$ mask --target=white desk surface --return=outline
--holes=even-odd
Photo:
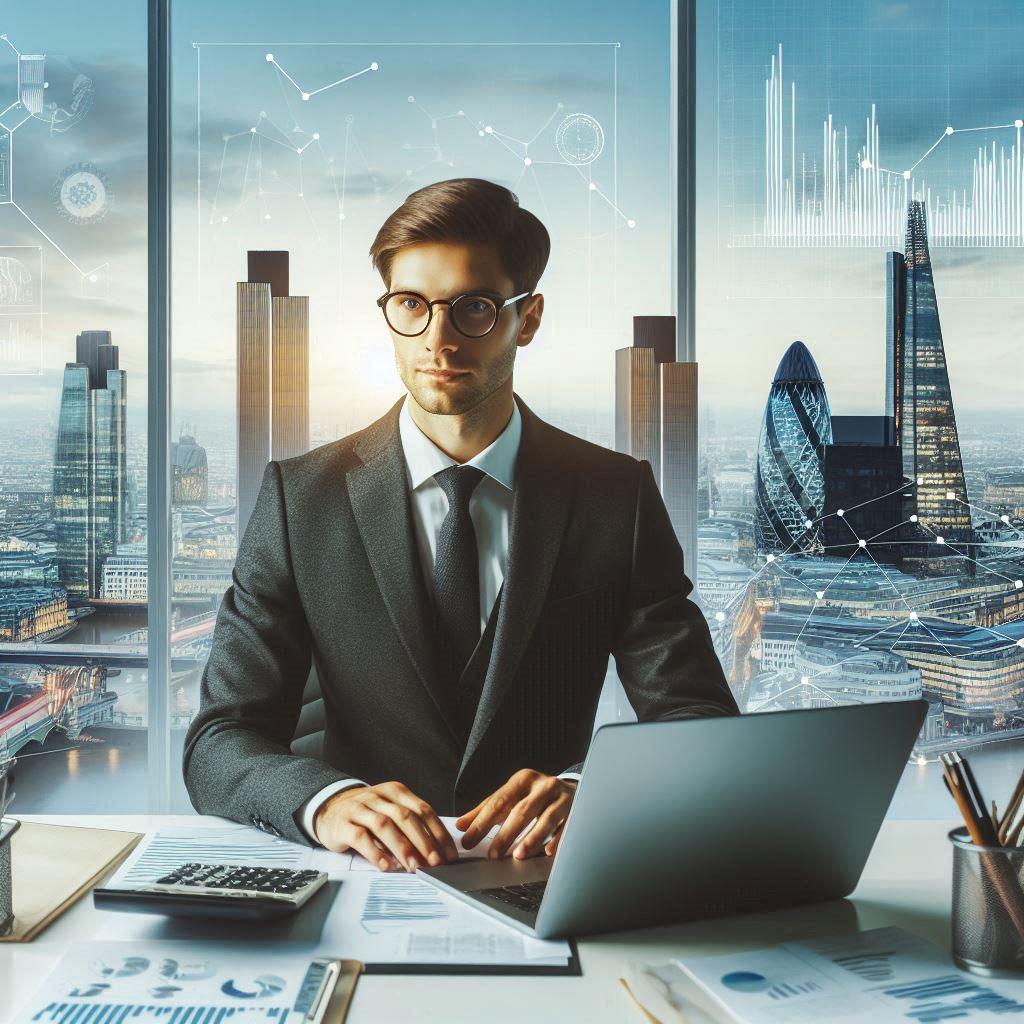
[[[353,1024],[387,1024],[410,1021],[448,1023],[486,1019],[489,1024],[559,1022],[643,1024],[643,1017],[618,982],[624,960],[661,963],[675,956],[736,951],[809,936],[898,924],[948,949],[952,852],[946,834],[958,821],[885,821],[856,890],[848,900],[786,910],[597,936],[578,940],[582,977],[362,975],[346,1019]],[[71,941],[102,937],[96,932],[102,917],[87,894],[29,944],[0,944],[0,1024],[6,1024],[4,1005],[18,1007],[30,997]],[[184,815],[24,815],[15,816],[28,820],[145,832],[162,826],[219,823],[223,819]]]

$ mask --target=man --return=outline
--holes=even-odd
[[[456,859],[459,853],[438,814],[458,814],[463,847],[470,848],[500,823],[490,856],[554,854],[587,750],[610,652],[640,721],[738,713],[684,572],[683,557],[649,464],[587,442],[541,421],[512,390],[516,348],[529,344],[539,328],[545,300],[535,289],[549,255],[549,233],[509,190],[481,179],[453,179],[417,190],[384,222],[369,252],[388,290],[380,300],[407,395],[369,427],[296,458],[269,463],[218,616],[198,712],[187,733],[182,763],[194,808],[337,851],[354,850],[385,871]],[[322,760],[290,751],[311,660],[319,677],[327,717]]]

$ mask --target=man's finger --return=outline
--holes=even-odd
[[[463,835],[462,843],[464,848],[472,848],[498,821],[504,821],[506,815],[509,810],[519,800],[519,795],[511,784],[506,784],[488,798],[470,826]]]
[[[351,822],[364,828],[394,854],[407,870],[414,871],[417,864],[426,863],[426,854],[420,852],[414,842],[389,814],[370,805],[370,800],[355,807],[349,817]],[[385,801],[383,806],[390,808],[395,806]]]
[[[545,853],[549,856],[554,856],[558,848],[562,833],[564,829],[565,822],[563,821],[558,827],[545,847]]]
[[[538,851],[551,832],[567,818],[571,802],[568,796],[563,794],[549,805],[538,817],[536,822],[532,828],[517,844],[513,852],[515,857],[529,857]]]
[[[380,871],[387,871],[393,864],[397,869],[397,864],[393,859],[389,851],[384,848],[366,828],[358,825],[347,824],[344,828],[345,840],[348,846],[362,855],[368,862],[377,866]]]
[[[489,846],[488,858],[499,858],[505,855],[510,845],[531,822],[540,815],[552,800],[551,794],[541,789],[533,792],[514,806]]]
[[[420,856],[420,864],[441,863],[447,858],[447,846],[441,838],[434,835],[428,825],[420,816],[418,812],[424,805],[422,801],[415,801],[411,807],[407,802],[400,803],[394,802],[385,797],[377,796],[365,801],[366,805],[376,812],[387,816],[393,821],[396,828],[408,838]],[[438,822],[439,827],[444,831],[442,825]]]
[[[413,812],[421,825],[434,840],[439,857],[439,863],[448,860],[457,860],[459,856],[454,839],[431,805],[411,792],[399,792],[395,801]]]

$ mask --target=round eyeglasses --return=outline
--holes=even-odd
[[[377,304],[382,310],[389,327],[398,334],[408,337],[413,337],[423,334],[430,325],[435,304],[448,305],[452,324],[458,332],[469,338],[479,338],[489,333],[494,327],[502,310],[507,306],[532,294],[530,290],[506,299],[487,293],[467,293],[450,300],[442,299],[428,300],[420,294],[409,291],[388,292],[377,300]]]

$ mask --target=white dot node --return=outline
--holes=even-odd
[[[339,213],[339,220],[345,220],[345,216],[346,216],[344,212],[340,212],[342,213]]]
[[[1017,646],[1019,647],[1024,648],[1024,638],[1022,638],[1017,641]]]
[[[809,685],[809,677],[805,675],[801,675],[801,685],[805,686]]]
[[[767,563],[768,562],[772,562],[776,559],[774,554],[768,554],[766,558]]]
[[[460,116],[465,116],[464,113],[464,111],[460,109],[457,113],[459,117]]]
[[[912,611],[909,615],[910,621],[914,621],[914,622],[918,621],[918,612]]]
[[[228,218],[226,215],[223,215],[222,218],[222,223],[227,222]]]
[[[946,500],[955,500],[956,496],[954,491],[946,491]]]
[[[297,195],[299,198],[303,198],[304,197],[304,193],[302,192],[297,193]]]
[[[845,513],[845,509],[838,509],[837,512],[837,516],[839,517],[843,517]]]
[[[1024,120],[1020,119],[1016,119],[1014,123],[1014,127],[1019,128],[1024,127]]]
[[[314,141],[316,141],[320,139],[320,137],[319,133],[314,133],[312,137]]]
[[[924,480],[923,477],[919,476],[916,481],[917,485],[920,486],[924,484]]]
[[[907,170],[903,172],[903,176],[905,180],[909,180],[911,176],[911,171]]]
[[[1024,580],[1016,579],[1014,582],[1015,589],[1024,589]]]
[[[95,283],[98,279],[97,275],[93,274],[89,276],[90,283],[91,282]]]
[[[524,158],[524,165],[529,167],[532,163],[532,158],[528,157]]]
[[[1005,524],[1009,524],[1009,516],[1005,514],[1000,517],[1001,521]]]
[[[265,58],[267,62],[273,62],[275,56],[271,53],[267,53]]]
[[[415,102],[415,97],[411,95],[409,95],[408,97],[407,95],[407,100],[410,104],[411,103]]]
[[[948,135],[952,135],[954,132],[954,128],[951,126],[947,126],[945,130],[945,134],[948,136]]]
[[[944,537],[940,536],[936,536],[935,541],[936,543],[941,545],[945,543]]]
[[[301,97],[303,101],[308,101],[310,98],[310,94],[305,92],[303,92]]]
[[[49,88],[49,84],[48,81],[44,81],[43,86],[44,90],[45,89]]]
[[[820,600],[824,598],[824,591],[817,591],[816,593],[816,597],[819,601]]]
[[[868,159],[863,159],[860,166],[864,169],[870,169],[872,166],[872,162]]]
[[[913,524],[918,522],[918,515],[914,514],[910,516],[910,520]]]
[[[256,127],[252,127],[250,130],[250,133],[256,133],[257,129]]]
[[[631,228],[635,227],[636,223],[636,221],[632,219],[628,219],[630,220],[627,220],[627,225],[630,229]]]
[[[484,132],[483,130],[479,130],[477,134],[481,137],[483,137],[485,133]]]
[[[370,66],[370,70],[373,71],[377,71],[379,68],[379,64],[376,62],[372,62]]]
[[[295,151],[299,155],[303,154],[302,153],[302,149],[301,147],[297,147]]]
[[[716,620],[720,622],[725,621],[725,615],[723,611],[718,611],[715,616]]]
[[[589,182],[589,190],[594,191],[592,190],[596,190],[597,187],[595,183],[591,182],[590,184]]]
[[[493,133],[493,127],[489,125],[486,125],[484,131],[489,134]]]
[[[271,216],[268,212],[264,217],[265,220],[270,220],[271,218]]]
[[[813,528],[813,522],[809,519],[807,519],[804,524],[806,529],[809,530]]]
[[[864,548],[867,546],[867,540],[862,538],[858,540],[859,547]]]

